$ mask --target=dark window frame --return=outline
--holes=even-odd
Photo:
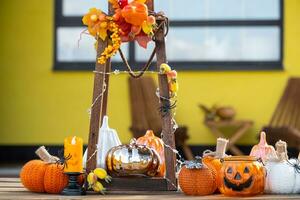
[[[277,20],[196,20],[180,21],[174,20],[170,22],[170,28],[175,27],[198,27],[211,26],[215,27],[220,26],[226,27],[231,26],[242,26],[246,27],[255,26],[279,26],[280,57],[279,61],[183,61],[169,61],[169,64],[177,70],[200,70],[211,71],[215,70],[219,71],[234,70],[244,71],[242,70],[249,70],[253,71],[258,70],[283,70],[283,59],[284,55],[283,48],[283,42],[284,32],[283,28],[284,16],[284,0],[280,0],[280,18]],[[77,61],[73,62],[59,62],[57,59],[57,27],[83,27],[81,20],[82,17],[69,17],[63,16],[62,6],[64,0],[55,0],[55,10],[54,39],[54,70],[93,70],[96,62],[81,62]],[[131,41],[128,46],[129,57],[128,61],[131,66],[140,66],[144,65],[144,62],[140,62],[135,59],[135,44]],[[113,62],[111,67],[117,66],[125,69],[123,62]]]

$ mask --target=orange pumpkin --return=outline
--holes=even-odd
[[[165,172],[166,165],[165,164],[164,146],[164,144],[162,140],[154,134],[152,130],[148,130],[145,135],[137,139],[136,143],[141,145],[145,145],[154,149],[159,155],[161,161],[160,163],[158,176],[164,176]]]
[[[216,172],[216,176],[218,176],[219,173],[222,167],[222,164],[219,158],[215,158],[211,156],[206,156],[202,158],[202,162],[208,167]],[[219,185],[218,181],[217,182],[217,185]],[[215,178],[218,178],[216,179],[219,180],[218,177]]]
[[[53,164],[49,164],[43,161],[39,160],[32,160],[25,164],[21,170],[20,174],[20,178],[22,183],[24,187],[33,192],[44,192],[57,194],[59,193],[67,186],[68,182],[68,177],[63,171],[63,166],[61,165]],[[83,176],[79,176],[78,181],[81,186],[83,183]]]
[[[217,173],[219,172],[222,166],[222,164],[219,158],[215,158],[211,156],[206,156],[202,158],[203,163],[209,167],[213,168]]]
[[[232,196],[249,196],[259,194],[264,191],[265,179],[265,170],[262,163],[258,162],[256,157],[251,156],[234,156],[225,158],[221,169],[219,179],[220,177],[219,184],[220,182],[219,188],[220,192],[225,195]]]
[[[25,164],[21,170],[20,174],[20,178],[22,183],[24,186],[24,187],[33,192],[43,192],[45,191],[44,186],[44,176],[46,169],[47,166],[46,165],[43,161],[39,160],[32,160]]]
[[[124,18],[126,22],[136,26],[141,26],[144,21],[147,20],[148,14],[148,10],[147,6],[143,3],[137,2],[138,1],[133,1],[127,5],[122,9],[121,13]]]
[[[190,195],[208,195],[214,193],[217,187],[216,182],[216,172],[212,169],[209,168],[199,160],[195,160],[197,161],[186,161],[186,166],[182,167],[179,173],[178,179],[180,188],[185,194]]]

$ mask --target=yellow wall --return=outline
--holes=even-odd
[[[53,0],[0,0],[0,82],[1,91],[0,116],[0,144],[61,144],[65,136],[76,134],[83,137],[85,142],[87,142],[89,126],[89,118],[87,110],[91,102],[93,76],[92,72],[56,72],[52,71],[53,47],[53,17],[54,13]],[[232,105],[236,108],[239,118],[251,119],[255,120],[255,125],[238,143],[243,144],[254,143],[257,131],[268,122],[282,92],[288,77],[300,75],[300,0],[285,0],[285,29],[284,50],[285,58],[284,62],[285,70],[278,72],[205,72],[201,71],[193,72],[179,72],[180,89],[178,101],[177,120],[179,124],[183,124],[189,126],[190,144],[212,144],[215,140],[207,129],[202,124],[203,116],[198,107],[198,103]],[[110,125],[118,130],[122,141],[128,141],[131,135],[128,129],[130,125],[130,113],[128,99],[127,76],[122,75],[111,78],[109,104]]]

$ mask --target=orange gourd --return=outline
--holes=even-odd
[[[21,170],[20,174],[20,178],[22,183],[24,186],[24,187],[33,192],[40,192],[40,193],[45,191],[44,186],[44,175],[47,167],[45,163],[43,161],[39,160],[32,160],[25,164]]]
[[[152,130],[148,130],[145,135],[137,139],[136,143],[141,145],[145,145],[152,148],[157,152],[159,156],[161,161],[160,163],[158,176],[164,176],[165,172],[166,165],[165,164],[164,146],[164,144],[162,140],[159,137],[155,136]]]
[[[222,167],[222,164],[219,158],[215,158],[211,156],[206,156],[202,158],[202,162],[208,167],[216,172],[217,176],[218,175]],[[219,185],[219,184],[217,180],[217,185]],[[216,179],[218,180],[218,178]]]
[[[194,161],[186,161],[186,166],[182,167],[179,173],[178,179],[181,190],[187,195],[208,195],[214,193],[217,187],[216,180],[216,173],[213,169],[209,168],[204,164],[203,164],[201,160],[198,160]]]
[[[45,192],[53,194],[57,194],[59,193],[67,186],[68,182],[68,177],[67,175],[63,173],[63,165],[49,164],[46,169],[44,177],[44,182]]]
[[[223,138],[218,138],[217,140],[216,151],[214,152],[208,151],[208,153],[205,153],[204,151],[203,155],[202,162],[210,168],[216,171],[217,175],[219,174],[222,167],[221,159],[223,159],[226,155],[225,153],[228,140],[227,140]],[[217,180],[217,185],[219,185],[219,183]],[[218,180],[219,180],[218,176],[217,179]]]
[[[220,169],[221,169],[222,165],[222,164],[219,158],[215,158],[211,156],[206,156],[202,158],[203,163],[207,165],[209,167],[214,168],[218,173]]]
[[[219,184],[220,182],[219,188],[220,192],[225,195],[232,196],[248,196],[260,194],[264,191],[265,179],[265,170],[262,163],[258,162],[256,157],[251,156],[234,156],[225,158],[221,169],[219,179],[220,177]]]
[[[136,26],[141,26],[144,21],[147,20],[148,14],[148,10],[147,6],[143,3],[137,2],[138,1],[133,1],[127,5],[122,9],[121,13],[124,18],[126,22]]]

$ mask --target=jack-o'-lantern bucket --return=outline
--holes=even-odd
[[[230,156],[232,157],[227,157],[221,160],[222,163],[222,167],[219,173],[219,189],[222,194],[229,196],[251,196],[263,193],[264,189],[265,181],[265,169],[261,161],[253,156]]]

